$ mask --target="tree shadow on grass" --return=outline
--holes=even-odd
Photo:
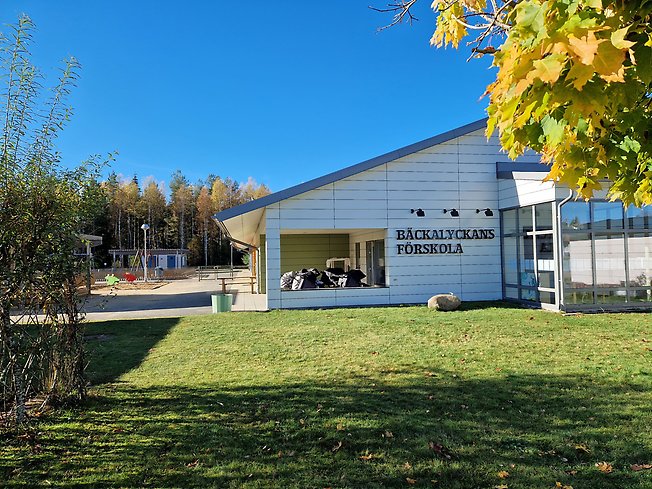
[[[115,312],[157,310],[198,307],[211,307],[211,295],[217,292],[217,286],[215,291],[203,291],[172,294],[155,293],[151,294],[127,295],[120,295],[119,293],[113,296],[94,296],[85,303],[84,311],[88,313],[99,312]]]
[[[204,388],[165,387],[135,388],[125,385],[109,385],[87,404],[78,422],[53,422],[44,425],[37,452],[16,458],[17,470],[0,461],[0,475],[11,483],[42,484],[46,479],[56,487],[401,487],[492,488],[504,483],[510,488],[553,488],[558,480],[577,489],[624,487],[636,489],[652,487],[652,472],[631,472],[629,464],[652,462],[652,440],[649,431],[649,385],[602,383],[590,377],[514,375],[477,380],[464,380],[450,373],[434,369],[426,374],[409,371],[393,371],[386,381],[360,377],[336,383],[301,383],[221,389],[207,384]],[[607,475],[596,469],[596,462],[611,462],[615,470]],[[510,473],[506,481],[497,476],[502,469]]]
[[[159,318],[157,319],[123,320],[87,323],[85,329],[85,335],[87,355],[91,361],[87,370],[87,375],[91,384],[98,384],[115,381],[123,374],[139,366],[150,352],[170,331],[173,327],[179,323],[179,318]]]

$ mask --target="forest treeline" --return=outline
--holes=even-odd
[[[212,174],[196,183],[190,183],[180,170],[172,173],[167,192],[161,183],[150,181],[141,186],[136,174],[129,180],[121,179],[115,172],[111,173],[105,181],[98,183],[100,212],[90,232],[103,237],[103,245],[94,250],[94,267],[101,268],[111,265],[110,249],[142,249],[144,236],[141,226],[145,222],[151,227],[147,233],[147,249],[189,249],[188,264],[192,266],[226,264],[230,259],[229,246],[212,217],[216,212],[270,194],[269,187],[250,178],[247,182],[240,183],[230,178],[222,178]]]

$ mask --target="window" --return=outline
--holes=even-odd
[[[553,235],[554,203],[547,203],[501,211],[503,277],[505,298],[533,302],[555,304],[556,298],[555,243]]]
[[[598,230],[623,230],[623,208],[622,204],[615,202],[593,202],[593,229]]]
[[[384,239],[368,241],[367,240],[366,245],[367,280],[370,285],[383,286],[385,285],[385,252]]]
[[[561,207],[561,218],[562,230],[570,230],[574,231],[583,230],[587,230],[591,228],[590,211],[589,203],[585,202],[568,202]]]
[[[650,302],[652,298],[652,232],[648,229],[652,223],[652,206],[640,208],[630,207],[624,210],[622,203],[595,201],[590,203],[582,202],[568,202],[561,207],[562,223],[562,271],[565,305],[595,304],[606,305],[630,302],[635,303]]]

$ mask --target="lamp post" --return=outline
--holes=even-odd
[[[142,224],[141,228],[144,232],[144,282],[147,282],[147,230],[151,227],[147,224],[145,223],[143,224]]]

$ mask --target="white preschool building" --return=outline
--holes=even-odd
[[[465,301],[512,300],[549,309],[571,311],[652,307],[652,208],[623,208],[623,204],[596,197],[589,202],[578,200],[571,190],[542,180],[548,170],[534,153],[514,162],[508,161],[495,136],[488,141],[485,136],[486,119],[459,128],[219,213],[214,217],[235,246],[249,250],[258,292],[265,295],[268,309],[378,305],[423,304],[434,294],[453,293]]]

